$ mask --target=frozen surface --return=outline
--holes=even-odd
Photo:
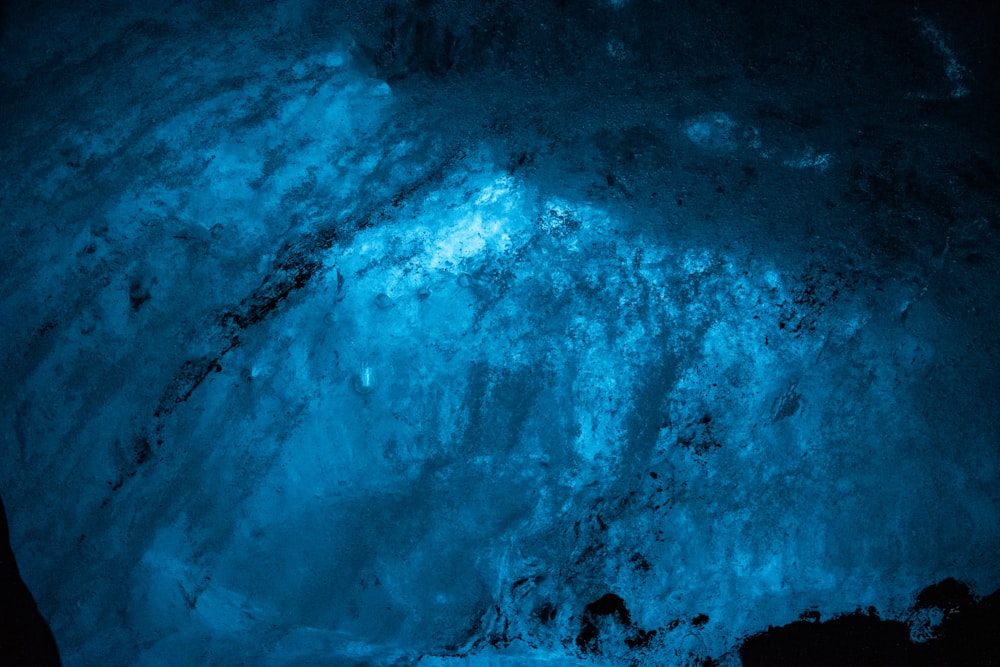
[[[967,16],[879,15],[923,55],[911,69],[891,59],[896,51],[853,23],[827,29],[848,44],[815,44],[778,22],[770,39],[791,49],[793,63],[777,70],[753,39],[705,53],[698,38],[734,36],[739,17],[676,6],[660,37],[639,15],[643,3],[595,2],[590,16],[548,6],[537,20],[504,14],[507,36],[482,36],[493,16],[469,18],[448,4],[407,19],[370,9],[334,14],[306,4],[214,2],[139,10],[115,3],[51,14],[13,3],[3,34],[0,335],[3,342],[0,482],[19,560],[68,664],[346,664],[495,665],[680,664],[729,653],[743,636],[813,609],[827,615],[873,607],[885,618],[903,618],[919,589],[950,575],[985,593],[999,586],[998,296],[996,129],[972,121],[991,98],[986,75],[961,62],[979,43],[947,29]],[[852,78],[868,58],[885,62],[884,97],[870,96]],[[609,593],[624,601],[628,616],[595,612]],[[546,30],[558,19],[570,27],[558,41]],[[822,86],[805,75],[815,66],[831,74]]]

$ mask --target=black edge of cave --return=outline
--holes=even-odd
[[[737,657],[744,667],[772,667],[796,665],[819,667],[872,666],[929,667],[945,665],[1000,665],[1000,589],[979,599],[966,584],[953,578],[947,578],[922,590],[905,617],[911,622],[918,612],[928,610],[936,611],[941,622],[933,628],[925,641],[912,641],[909,623],[895,619],[883,619],[874,607],[836,616],[824,621],[814,608],[803,611],[799,620],[783,626],[773,626],[743,639],[728,657]],[[573,640],[580,656],[629,657],[633,664],[643,664],[644,650],[659,633],[695,632],[711,620],[704,612],[690,619],[667,619],[660,628],[645,630],[633,621],[625,600],[617,594],[610,592],[584,606],[579,617],[579,632]],[[721,664],[727,656],[702,657],[691,654],[682,664],[709,667]]]

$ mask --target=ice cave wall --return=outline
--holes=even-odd
[[[872,607],[885,617],[904,618],[919,589],[951,575],[986,593],[997,587],[996,313],[996,169],[988,152],[989,129],[968,121],[989,96],[957,100],[928,31],[950,15],[874,17],[906,27],[917,64],[906,68],[884,43],[850,60],[850,43],[813,44],[782,20],[751,22],[747,45],[733,38],[739,15],[681,7],[667,19],[634,4],[539,8],[542,25],[512,3],[481,14],[448,3],[328,12],[318,5],[217,3],[135,8],[107,2],[96,11],[50,14],[15,6],[5,24],[3,169],[3,491],[23,572],[69,664],[191,664],[240,658],[265,664],[448,664],[466,661],[669,664],[727,655],[744,635],[818,609],[825,615]],[[855,75],[874,56],[887,58],[892,106],[862,95]],[[792,65],[766,59],[765,23],[794,45]],[[845,59],[827,70],[835,92],[815,100],[820,85],[793,79],[823,66],[822,55]],[[866,28],[852,17],[836,25],[862,44]]]

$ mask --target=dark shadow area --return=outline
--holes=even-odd
[[[0,665],[35,665],[42,667],[61,664],[56,643],[47,623],[40,613],[33,597],[20,575],[10,543],[8,522],[2,499],[0,499],[0,580],[0,647]]]
[[[758,667],[784,665],[837,666],[881,666],[1000,665],[1000,641],[996,632],[1000,625],[1000,590],[977,601],[966,585],[953,579],[946,579],[921,591],[912,611],[935,610],[944,618],[926,642],[911,642],[909,626],[900,620],[882,620],[875,610],[859,611],[820,623],[816,612],[810,620],[802,620],[756,634],[746,640],[738,651],[744,667]]]

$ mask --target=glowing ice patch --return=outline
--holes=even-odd
[[[692,142],[704,148],[711,150],[734,150],[737,145],[737,124],[727,114],[719,112],[702,115],[688,122],[685,128],[685,133]]]
[[[345,61],[343,55],[337,52],[330,52],[320,57],[319,61],[325,66],[332,68],[338,68],[343,66]]]
[[[682,260],[681,265],[684,271],[688,274],[696,274],[705,272],[711,266],[713,259],[711,255],[708,251],[688,251]]]
[[[466,259],[476,256],[489,248],[498,252],[507,252],[511,246],[511,239],[505,228],[505,221],[496,219],[485,221],[480,214],[476,213],[462,220],[457,224],[443,230],[439,233],[434,241],[434,251],[428,263],[432,269],[451,269]]]
[[[828,153],[815,153],[810,149],[805,152],[803,156],[795,160],[785,160],[784,165],[788,167],[800,169],[812,168],[824,172],[829,168],[832,159],[832,155]]]
[[[478,214],[446,230],[438,237],[435,243],[435,250],[430,262],[431,268],[442,268],[456,265],[462,260],[477,254],[482,251],[486,244],[482,234],[483,224],[481,218]]]
[[[375,375],[374,370],[368,363],[362,363],[360,367],[357,375],[353,378],[352,383],[354,390],[361,395],[366,395],[371,393],[375,387]]]
[[[773,289],[778,287],[782,283],[780,274],[774,270],[766,270],[763,274],[764,282],[768,287]]]
[[[512,194],[512,179],[509,177],[503,177],[497,179],[493,184],[486,187],[475,200],[475,204],[479,206],[496,203],[506,197]]]

